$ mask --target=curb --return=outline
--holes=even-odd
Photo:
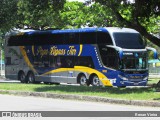
[[[58,94],[54,93],[38,92],[23,92],[19,91],[5,90],[0,90],[0,93],[6,93],[15,95],[26,96],[30,96],[41,97],[48,98],[61,99],[76,100],[88,101],[93,102],[100,102],[105,103],[120,104],[129,105],[144,106],[156,107],[160,107],[160,102],[154,101],[137,100],[126,100],[116,99],[108,98],[100,97],[90,96],[78,95],[74,95]]]

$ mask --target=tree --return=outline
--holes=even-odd
[[[25,28],[23,27],[26,26],[29,28],[40,29],[44,29],[44,27],[47,27],[51,25],[52,24],[54,24],[56,16],[58,16],[58,11],[63,8],[63,6],[66,0],[19,0],[18,5],[17,3],[18,9],[18,16],[22,17],[21,18],[18,22],[19,27]]]
[[[59,24],[58,26],[64,29],[65,28],[77,28],[81,27],[82,24],[83,26],[84,22],[84,18],[83,20],[84,14],[84,13],[86,10],[84,5],[82,4],[84,3],[78,2],[66,2],[66,4],[65,4],[63,9],[61,11],[60,9],[59,16]]]
[[[63,6],[66,1],[67,0],[1,0],[0,15],[1,24],[0,25],[0,30],[3,31],[7,31],[13,28],[24,28],[24,26],[30,28],[35,28],[40,29],[44,27],[44,26],[48,26],[53,19],[53,23],[54,21],[54,17],[58,12],[59,10],[63,8]]]
[[[15,22],[17,15],[17,6],[16,8],[17,4],[17,0],[1,0],[0,13],[0,22],[1,20],[0,28],[1,32],[9,30],[11,27],[15,26]]]
[[[83,3],[79,2],[66,2],[63,9],[61,11],[60,9],[59,18],[59,26],[64,29],[65,28],[78,28],[86,26],[92,27],[96,26],[100,27],[107,26],[118,26],[117,21],[114,20],[114,17],[113,17],[111,12],[106,11],[106,7],[101,5],[98,3],[96,3],[91,6],[87,6]]]
[[[112,26],[129,27],[135,29],[148,39],[153,43],[160,46],[160,41],[159,43],[160,38],[155,37],[152,33],[156,33],[160,32],[160,0],[137,0],[133,3],[130,2],[130,0],[96,0],[96,3],[89,7],[84,5],[83,3],[75,2],[66,2],[66,0],[1,0],[0,15],[1,24],[0,25],[0,29],[2,33],[11,29],[12,28],[22,28],[26,27],[36,29],[44,29],[48,27],[58,28],[62,29],[63,28],[78,28],[84,26]]]
[[[123,26],[129,27],[135,29],[148,39],[153,43],[159,46],[160,46],[160,38],[157,37],[152,34],[152,33],[159,32],[160,22],[160,0],[135,0],[135,2],[131,2],[130,0],[95,0],[102,5],[107,7],[105,8],[113,14],[111,15],[117,18],[115,19],[119,25],[120,26],[125,27]]]

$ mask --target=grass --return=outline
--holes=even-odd
[[[153,79],[154,78],[148,80],[148,84],[157,84],[160,80],[159,78]]]
[[[90,87],[80,86],[62,85],[54,85],[36,84],[30,84],[12,83],[0,83],[0,90],[13,90],[24,91],[41,92],[57,93],[62,94],[72,94],[81,95],[98,96],[103,97],[120,99],[135,100],[149,100],[160,101],[160,92],[155,92],[155,88],[147,87],[143,87],[125,88],[105,87]]]

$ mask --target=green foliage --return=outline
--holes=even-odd
[[[3,50],[4,49],[4,45],[3,40],[4,35],[0,30],[0,50]]]
[[[131,3],[130,1],[126,0],[96,0],[96,3],[90,6],[87,6],[82,3],[78,2],[66,2],[66,0],[1,0],[0,14],[0,18],[1,22],[0,27],[1,32],[4,33],[9,30],[13,28],[22,28],[26,27],[36,29],[57,28],[61,29],[70,28],[77,28],[85,26],[93,27],[96,26],[110,26],[129,27],[137,30],[144,36],[151,41],[151,42],[160,46],[159,38],[155,37],[152,33],[159,33],[160,31],[159,26],[160,28],[160,0],[135,0],[135,3]]]
[[[160,38],[155,37],[152,33],[159,33],[160,31],[159,26],[160,28],[160,0],[155,0],[157,1],[151,0],[135,0],[135,2],[134,3],[127,0],[97,0],[95,1],[106,7],[111,9],[111,11],[110,11],[115,18],[116,18],[115,20],[117,21],[118,25],[124,27],[129,27],[138,30],[139,32],[153,43],[159,46],[160,46]]]
[[[17,0],[1,0],[0,11],[0,23],[1,21],[0,28],[1,32],[6,31],[13,27],[14,27],[16,22],[15,22],[17,18],[17,6],[16,8],[17,4]]]
[[[160,58],[160,51],[159,46],[158,46],[154,44],[148,40],[147,41],[147,46],[155,48],[157,50],[159,58]],[[154,56],[152,51],[149,51],[148,57],[150,57],[147,59],[154,59],[154,57],[152,56]]]
[[[60,21],[59,21],[61,28],[78,28],[87,26],[92,27],[96,26],[100,27],[107,26],[117,26],[117,24],[115,20],[114,21],[114,16],[112,16],[112,14],[109,9],[104,6],[103,6],[98,3],[96,3],[89,7],[80,2],[68,2],[64,5],[64,9],[60,11]]]
[[[24,28],[24,26],[27,26],[29,28],[40,29],[44,29],[46,27],[51,26],[49,25],[54,24],[54,17],[57,16],[58,12],[58,10],[63,8],[63,4],[65,3],[65,0],[58,1],[56,0],[26,0],[19,0],[18,5],[17,3],[18,9],[18,16],[22,17],[21,18],[19,22],[21,26],[18,26]]]
[[[132,100],[144,100],[153,101],[160,100],[159,93],[154,91],[156,90],[155,89],[150,87],[144,87],[126,88],[106,87],[93,87],[79,86],[63,85],[55,86],[57,85],[52,85],[36,84],[27,84],[9,83],[1,83],[0,86],[1,90],[14,90],[24,92],[24,91],[29,92],[43,92],[50,93],[65,94],[82,95],[93,96],[109,98],[121,99]]]
[[[65,0],[1,0],[0,15],[1,24],[0,25],[0,30],[5,32],[13,28],[23,28],[27,26],[29,28],[39,29],[43,29],[45,27],[50,26],[50,24],[54,24],[54,18],[60,9],[62,9],[64,4],[67,1]]]
[[[84,5],[82,4],[84,3],[76,2],[67,2],[64,6],[64,10],[63,8],[60,12],[60,21],[61,19],[60,24],[61,28],[77,28],[84,24],[84,18],[83,20],[84,15],[83,11],[85,12],[86,10]]]
[[[101,27],[100,26],[104,27],[111,26],[117,26],[116,21],[114,19],[114,15],[113,17],[111,12],[110,12],[111,10],[107,8],[106,7],[101,5],[97,3],[93,4],[92,6],[88,7],[87,6],[88,11],[85,15],[88,22],[88,25],[91,26],[97,26]]]
[[[8,31],[14,28],[17,28],[24,29],[25,27],[35,29],[44,29],[45,27],[49,27],[54,24],[56,24],[57,19],[56,19],[58,15],[58,11],[61,9],[63,9],[63,6],[66,1],[67,0],[1,0],[0,11],[0,23],[1,21],[0,28],[0,47],[4,47],[2,46],[1,46],[3,41],[2,36],[3,35]]]

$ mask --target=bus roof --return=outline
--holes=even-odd
[[[38,34],[54,34],[69,33],[75,33],[82,32],[80,33],[85,32],[107,32],[111,33],[116,32],[127,32],[138,33],[136,30],[128,28],[124,28],[112,27],[106,27],[102,28],[85,28],[73,29],[57,30],[19,30],[20,33],[22,33],[29,35]],[[19,33],[17,34],[18,36],[19,34]]]
[[[107,29],[103,28],[81,28],[77,29],[72,29],[58,30],[39,30],[26,32],[26,34],[30,34],[28,35],[35,34],[41,34],[46,33],[51,34],[66,33],[71,33],[86,32],[98,32],[96,31],[108,32]]]
[[[133,29],[129,28],[125,28],[113,27],[107,27],[106,29],[111,33],[117,32],[130,33],[139,33],[139,32]]]

